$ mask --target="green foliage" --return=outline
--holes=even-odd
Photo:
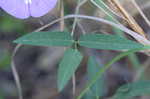
[[[74,42],[73,38],[72,38],[68,32],[62,32],[58,31],[60,32],[35,32],[31,33],[19,38],[20,39],[18,39],[14,41],[15,43],[26,44],[32,45],[43,46],[71,46]]]
[[[34,32],[26,35],[14,41],[15,43],[32,45],[41,46],[66,46],[70,48],[65,51],[65,52],[63,57],[59,65],[58,72],[58,77],[57,82],[59,91],[62,91],[77,69],[82,60],[83,56],[81,54],[77,49],[78,46],[75,45],[76,49],[71,48],[73,44],[78,44],[81,46],[89,48],[101,49],[106,50],[121,50],[128,51],[122,53],[114,58],[109,62],[105,65],[101,67],[94,58],[95,57],[90,57],[88,61],[88,65],[87,72],[89,81],[87,85],[78,98],[79,99],[81,99],[87,92],[87,95],[86,95],[88,99],[98,99],[103,95],[104,83],[103,76],[107,69],[109,69],[113,63],[128,55],[130,55],[130,60],[135,64],[132,64],[136,67],[137,67],[141,64],[137,62],[139,61],[133,53],[142,50],[149,49],[150,47],[144,47],[143,45],[127,39],[125,38],[114,35],[96,34],[90,34],[82,35],[76,42],[73,38],[68,32],[62,32],[59,31],[55,32]],[[138,96],[146,94],[150,94],[150,81],[140,81],[132,83],[121,86],[113,97],[113,99],[128,99],[134,96]],[[115,23],[119,23],[114,17],[114,13],[110,11],[110,9],[104,4],[103,0],[90,0],[92,3],[100,9],[103,10],[109,19]],[[6,23],[0,22],[2,23],[0,27],[4,30],[12,31],[14,29],[18,30],[23,29],[23,27],[22,23],[18,21],[18,23],[17,23],[10,19],[5,22]],[[6,57],[0,61],[0,67],[5,64],[7,65],[8,61],[10,60],[10,56],[9,56],[7,57]],[[65,14],[70,13],[71,9],[68,9],[68,6],[64,6],[64,8]],[[121,36],[123,35],[121,34],[119,29],[115,28],[112,29]],[[4,99],[2,98],[0,94],[0,99]],[[77,0],[80,1],[82,0]]]
[[[137,56],[135,55],[137,54],[130,54],[128,58],[129,58],[132,63],[132,64],[135,70],[136,68],[136,70],[140,69],[141,65],[139,61]]]
[[[69,49],[65,51],[64,56],[61,61],[59,65],[58,72],[58,81],[57,79],[58,83],[58,87],[59,91],[62,91],[65,86],[75,72],[81,61],[83,57],[78,50],[74,49],[70,49],[72,48]]]
[[[2,96],[0,96],[0,99],[4,99],[4,97]]]
[[[0,90],[0,99],[4,99],[4,95]]]
[[[94,5],[100,9],[101,10],[106,12],[104,13],[107,13],[112,14],[112,13],[106,6],[105,4],[104,6],[104,0],[90,0]]]
[[[104,1],[105,3],[105,0],[91,0],[92,3],[99,8],[101,9],[99,10],[103,10],[105,14],[107,14],[104,18],[115,23],[121,23],[117,20],[116,19],[116,15],[113,15],[115,14],[110,11],[112,9],[108,9],[106,6],[108,5],[105,5]],[[128,57],[135,69],[139,69],[137,68],[141,65],[140,64],[136,55],[137,54],[132,53],[134,54],[130,54]],[[125,38],[123,31],[120,30],[120,29],[113,27],[112,28],[112,29],[116,35],[121,37]]]
[[[107,18],[110,18],[108,20],[112,21],[116,23],[117,23],[119,22],[115,19],[115,15],[114,14],[111,10],[105,3],[104,1],[106,0],[90,0],[93,4],[107,15]]]
[[[116,36],[117,35],[115,35],[97,34],[85,34],[87,35],[82,35],[79,40],[79,44],[82,46],[84,46],[90,48],[102,49],[111,50],[126,50],[142,47],[144,46],[140,44],[133,41],[128,40],[124,38]],[[68,32],[62,32],[58,31],[60,32],[34,32],[26,35],[14,41],[15,43],[26,44],[32,45],[45,46],[70,46],[75,42]]]
[[[98,79],[100,79],[105,71],[110,68],[112,64],[124,57],[129,55],[129,54],[137,52],[141,50],[143,50],[150,49],[150,46],[146,46],[142,48],[133,49],[126,52],[124,52],[114,58],[109,62],[101,69],[97,72],[95,77],[93,77],[93,79],[89,82],[85,88],[77,98],[77,99],[81,99],[89,90],[95,83]]]
[[[3,68],[5,68],[9,66],[11,61],[11,55],[9,53],[5,53],[7,54],[1,58],[0,61],[0,69]]]
[[[124,38],[114,35],[98,34],[85,34],[87,35],[82,35],[79,41],[79,43],[82,47],[83,46],[90,48],[102,49],[109,50],[126,50],[138,48],[142,47],[144,46],[140,44],[133,41],[128,40]]]
[[[89,90],[95,93],[96,97],[102,96],[101,95],[102,91],[102,80],[101,78],[103,74],[113,63],[117,61],[123,57],[140,50],[145,49],[149,49],[149,47],[145,47],[142,45],[133,41],[125,39],[126,38],[119,37],[115,35],[95,34],[87,34],[83,35],[76,41],[74,41],[70,34],[66,32],[34,32],[30,34],[28,34],[14,41],[16,43],[33,45],[44,46],[68,46],[72,47],[72,44],[77,44],[77,43],[81,46],[87,47],[90,48],[104,49],[107,50],[130,50],[121,54],[116,57],[102,68],[98,68],[95,60],[90,58],[88,65],[89,65],[88,70],[89,78],[92,79],[88,84],[86,88],[85,89],[78,98],[78,99],[82,99],[80,98],[85,95],[85,93],[89,91]],[[59,65],[58,72],[58,78],[57,82],[59,91],[62,91],[66,85],[67,83],[75,72],[81,61],[83,56],[80,53],[77,49],[75,49],[69,48],[69,49],[65,51],[64,56],[62,59],[62,60]],[[101,83],[101,84],[98,85],[96,82]],[[97,89],[99,85],[100,89]],[[97,67],[92,67],[95,66]],[[95,84],[94,86],[92,85]]]
[[[14,31],[21,32],[22,32],[22,29],[23,31],[25,26],[21,20],[18,20],[6,15],[6,14],[3,15],[6,17],[2,17],[1,20],[0,25],[1,31],[10,32]]]
[[[150,94],[150,81],[139,81],[135,82],[127,84],[124,85],[119,88],[116,93],[113,97],[113,99],[129,99],[134,96],[139,96],[143,95]]]
[[[95,82],[95,83],[89,90],[88,94],[85,95],[90,99],[99,99],[99,97],[103,95],[104,91],[104,78],[103,77],[99,79]],[[88,61],[88,65],[87,69],[88,79],[89,81],[93,79],[98,71],[103,67],[99,65],[94,57],[90,56]]]

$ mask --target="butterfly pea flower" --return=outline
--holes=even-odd
[[[44,15],[54,8],[57,3],[57,0],[0,0],[0,7],[9,14],[17,18],[21,19],[25,19],[31,17],[29,16],[36,17],[40,17]]]

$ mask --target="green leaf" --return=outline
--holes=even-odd
[[[3,55],[1,60],[1,57],[0,60],[0,69],[4,68],[8,68],[10,65],[11,60],[11,56],[10,53],[5,53],[4,57]]]
[[[74,49],[73,49],[69,48],[71,49],[66,50],[64,54],[64,58],[63,56],[62,60],[59,65],[58,72],[58,81],[57,79],[58,87],[59,91],[62,91],[65,86],[75,72],[81,61],[83,57],[78,50]]]
[[[98,34],[85,34],[87,35],[83,35],[80,37],[79,44],[82,46],[90,48],[102,49],[109,50],[126,50],[138,48],[139,48],[144,46],[140,44],[130,40],[128,40],[124,38],[114,35]]]
[[[114,14],[111,10],[107,5],[105,2],[105,0],[90,0],[92,4],[93,4],[107,15],[106,17],[110,18],[108,20],[112,21],[113,22],[118,23],[118,20],[115,19],[116,14],[115,16]]]
[[[150,94],[150,81],[136,81],[138,82],[129,83],[131,84],[126,84],[122,86],[118,89],[116,93],[113,97],[113,99],[129,99],[134,96],[140,96],[148,94]]]
[[[1,90],[0,92],[0,99],[4,99],[4,94],[2,94]]]
[[[105,65],[104,66],[104,67],[97,72],[95,77],[93,77],[93,79],[87,84],[85,88],[80,94],[77,98],[78,99],[82,99],[82,98],[89,90],[93,85],[93,83],[94,85],[96,81],[100,78],[101,78],[104,72],[111,67],[112,64],[124,57],[132,53],[133,53],[144,50],[149,50],[150,48],[150,46],[144,46],[143,48],[139,48],[130,50],[126,52],[124,52],[114,58],[109,62]]]
[[[22,20],[20,20],[13,18],[8,15],[4,14],[4,17],[1,17],[0,28],[0,30],[6,32],[7,33],[8,32],[12,33],[13,31],[18,32],[24,33],[23,32],[25,28],[25,25]]]
[[[4,99],[4,97],[2,96],[0,96],[0,99]]]
[[[35,32],[31,33],[19,38],[20,39],[18,39],[14,41],[15,43],[26,44],[30,45],[45,46],[69,46],[73,44],[74,42],[73,38],[71,37],[69,33],[65,32],[60,32],[60,31],[58,32]]]
[[[92,95],[88,94],[86,94],[90,96],[87,96],[92,98],[90,99],[100,99],[98,97],[102,96],[104,91],[104,78],[102,77],[103,78],[99,78],[91,88],[89,89],[89,93],[92,93]],[[87,70],[89,81],[90,81],[95,77],[97,72],[101,69],[102,69],[102,66],[99,65],[96,60],[93,56],[90,56],[88,62],[88,66]]]
[[[109,14],[112,15],[114,14],[108,9],[108,8],[104,1],[105,0],[90,0],[94,5],[104,12]]]

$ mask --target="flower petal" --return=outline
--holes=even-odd
[[[29,11],[28,3],[27,5],[24,0],[0,0],[0,7],[4,10],[9,14],[17,18],[24,19],[29,17],[30,16]]]
[[[57,3],[57,0],[32,0],[32,2],[29,6],[29,10],[32,17],[39,17],[44,15],[54,8]]]

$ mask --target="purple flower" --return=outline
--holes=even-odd
[[[9,14],[17,18],[24,19],[25,19],[31,16],[34,17],[39,17],[44,15],[54,8],[57,2],[57,0],[0,0],[0,7],[4,10]]]

